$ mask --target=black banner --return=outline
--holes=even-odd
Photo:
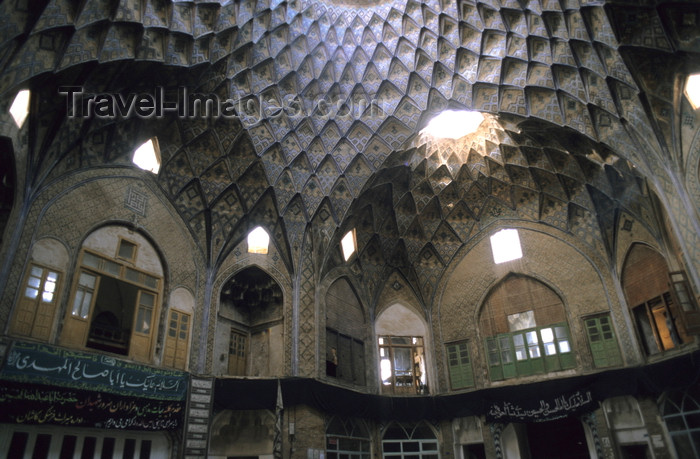
[[[187,392],[187,373],[180,371],[146,366],[101,354],[93,354],[77,351],[72,351],[42,344],[17,341],[13,343],[4,366],[0,371],[0,379],[76,389],[92,390],[127,396],[145,397],[163,400],[184,400]]]
[[[285,378],[280,380],[284,406],[306,405],[323,412],[347,416],[385,420],[451,419],[475,415],[484,415],[489,422],[538,422],[594,411],[604,399],[623,395],[642,396],[658,396],[668,390],[682,390],[700,383],[700,352],[693,352],[646,366],[622,368],[566,378],[559,378],[528,384],[513,384],[475,390],[431,396],[385,396],[356,391],[308,378]],[[277,380],[221,378],[215,381],[214,407],[218,410],[275,409]]]
[[[593,410],[597,407],[590,391],[578,391],[572,394],[565,394],[553,397],[547,397],[536,400],[530,400],[525,403],[515,403],[507,401],[502,401],[491,404],[486,413],[486,422],[537,422],[553,420]]]
[[[9,381],[0,381],[0,423],[25,424],[40,424],[89,427],[109,429],[144,430],[153,431],[178,429],[182,427],[185,402],[173,400],[158,400],[139,397],[123,396],[109,393]]]

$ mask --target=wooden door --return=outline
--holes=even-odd
[[[175,310],[171,310],[169,315],[167,337],[166,337],[164,353],[164,364],[171,367],[184,370],[186,367],[186,362],[189,342],[190,324],[190,315],[186,313]]]
[[[99,287],[100,280],[100,276],[89,271],[81,270],[78,276],[69,308],[66,313],[66,318],[59,343],[64,346],[75,347],[84,347],[89,329],[89,321],[94,305]]]

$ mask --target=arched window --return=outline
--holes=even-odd
[[[155,250],[145,238],[122,227],[113,226],[100,229],[91,234],[83,244],[74,278],[74,282],[60,341],[63,346],[84,347],[127,356],[145,362],[151,361],[154,349],[163,289],[163,271],[160,260]]]
[[[219,315],[223,321],[224,331],[228,338],[228,374],[242,376],[269,376],[279,374],[283,369],[283,313],[282,309],[283,297],[281,288],[269,274],[257,267],[249,267],[234,275],[223,287],[221,293]]]
[[[414,312],[402,305],[395,304],[381,312],[376,321],[375,330],[378,338],[379,356],[379,367],[382,393],[390,394],[428,394],[428,386],[426,352],[425,344],[426,328],[424,322]]]
[[[350,419],[344,419],[336,416],[332,418],[326,429],[326,449],[327,459],[345,459],[349,458],[358,459],[369,459],[370,455],[370,438],[368,430],[364,422]]]
[[[685,295],[683,300],[679,295],[675,295],[687,284],[680,282],[675,291],[671,289],[668,266],[662,255],[653,249],[645,245],[637,243],[632,246],[627,255],[621,276],[622,284],[626,299],[637,326],[637,331],[641,342],[647,354],[651,355],[674,348],[690,340],[683,322],[683,312],[686,308],[684,301],[690,301],[692,296]],[[686,307],[692,309],[692,304]]]
[[[439,454],[438,442],[434,432],[425,422],[413,423],[405,423],[393,422],[387,428],[384,433],[382,440],[382,454],[384,459],[439,459]]]
[[[672,392],[665,398],[661,412],[679,458],[700,458],[700,426],[697,421],[700,416],[700,388],[695,387],[685,392],[677,391]]]
[[[365,363],[366,359],[364,346],[366,330],[365,320],[363,310],[358,298],[347,280],[342,278],[337,280],[330,286],[326,295],[326,375],[345,381],[364,386],[366,380],[365,373]]]
[[[499,380],[522,376],[573,368],[575,363],[567,321],[563,302],[553,290],[539,281],[525,276],[511,275],[506,278],[491,291],[480,312],[480,329],[484,335],[489,364],[489,375],[492,380]]]

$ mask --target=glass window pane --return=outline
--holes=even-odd
[[[537,344],[538,342],[538,337],[536,332],[534,331],[530,331],[532,332],[527,332],[526,335],[528,344]]]
[[[43,271],[43,269],[39,267],[35,266],[34,265],[31,269],[30,274],[31,276],[39,278],[42,277]]]
[[[700,412],[692,412],[694,413],[690,413],[686,414],[685,419],[686,419],[686,423],[690,429],[700,429]]]
[[[525,345],[524,344],[524,338],[522,334],[515,334],[517,335],[513,335],[513,341],[516,347]]]
[[[42,297],[42,301],[49,303],[52,302],[53,298],[53,293],[47,292],[43,292]]]
[[[47,279],[47,281],[55,283],[58,279],[58,273],[54,272],[49,272],[46,279]]]
[[[155,295],[152,294],[147,292],[142,292],[141,295],[140,300],[140,304],[146,307],[152,308],[154,304],[155,299]]]
[[[96,276],[83,272],[81,272],[79,280],[79,284],[86,287],[93,288],[95,287],[96,277]]]
[[[93,295],[92,292],[85,292],[79,313],[81,317],[82,318],[84,319],[88,317],[90,306],[91,300]]]
[[[673,416],[665,417],[666,424],[669,431],[680,431],[687,430],[683,418],[683,416],[679,415],[680,416]]]
[[[25,291],[25,296],[29,298],[33,299],[37,298],[38,294],[39,293],[37,289],[27,287]]]
[[[27,283],[29,287],[39,288],[41,284],[41,279],[38,277],[36,277],[30,276]]]
[[[559,341],[559,348],[561,353],[567,353],[571,351],[571,349],[568,341]]]
[[[45,281],[44,290],[46,292],[54,292],[56,287],[56,283],[55,282],[47,281],[46,283]]]
[[[136,326],[136,331],[143,333],[149,333],[151,324],[151,309],[139,308],[137,315]]]
[[[120,272],[120,267],[121,267],[118,263],[108,260],[104,260],[104,270],[109,273],[114,275],[119,278]]]
[[[383,451],[386,452],[400,452],[401,450],[401,444],[398,442],[383,442]]]
[[[542,341],[545,343],[553,342],[554,340],[553,332],[551,328],[544,328],[540,330],[541,338],[542,336]]]
[[[119,257],[129,260],[133,259],[135,251],[136,246],[132,243],[125,240],[121,240],[119,245],[118,254]]]
[[[546,343],[544,347],[545,349],[545,354],[548,356],[557,354],[556,353],[556,347],[554,343]]]
[[[86,252],[84,255],[83,260],[83,264],[90,267],[97,268],[99,267],[99,262],[101,258],[91,253]]]
[[[140,272],[130,268],[126,268],[125,278],[131,282],[140,283]]]

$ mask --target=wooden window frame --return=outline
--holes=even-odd
[[[456,390],[474,387],[475,385],[472,363],[471,362],[471,354],[469,351],[469,340],[463,340],[446,344],[445,349],[447,361],[447,367],[451,390]],[[461,384],[456,381],[467,381]]]
[[[566,321],[542,326],[495,335],[485,339],[485,349],[488,360],[490,380],[494,381],[538,374],[543,374],[575,368],[576,364],[575,354],[572,344],[572,338],[570,330]],[[543,341],[542,330],[551,329],[553,341]],[[552,344],[555,352],[551,354],[551,348],[547,348],[544,344]],[[567,343],[568,350],[563,351],[563,343]],[[565,332],[564,336],[560,332]]]
[[[114,259],[116,260],[120,260],[128,262],[132,264],[136,262],[139,249],[139,244],[129,239],[120,236],[118,242]],[[133,256],[130,258],[123,257],[121,254],[122,243],[125,242],[133,246]]]
[[[622,356],[610,313],[604,313],[582,318],[594,367],[599,368],[613,367],[623,365]],[[608,324],[603,323],[604,319]]]
[[[99,292],[101,280],[105,277],[128,284],[137,290],[137,298],[131,323],[129,329],[131,334],[129,340],[128,350],[125,354],[114,351],[118,355],[122,355],[135,360],[145,362],[152,362],[158,331],[159,313],[162,307],[162,291],[163,279],[159,276],[134,267],[120,258],[113,258],[96,251],[84,248],[81,252],[74,277],[71,295],[66,309],[63,329],[59,341],[61,345],[86,349],[94,349],[88,345],[89,329],[93,320],[95,305]],[[80,278],[82,273],[97,277],[93,290],[87,317],[73,315],[76,297],[80,288]],[[153,306],[150,310],[149,332],[138,331],[136,324],[143,292],[154,296]]]
[[[55,322],[64,276],[63,271],[40,263],[30,262],[24,275],[19,298],[14,308],[9,333],[13,335],[27,337],[47,341],[51,338],[53,326]],[[42,333],[37,328],[37,318],[41,315],[52,318],[46,319],[51,324],[47,332]],[[27,328],[20,324],[20,314],[29,314],[33,317],[29,329],[26,333],[22,328]],[[47,290],[48,277],[52,272],[56,278],[53,292]],[[36,290],[36,297],[32,298],[26,294],[29,289]],[[30,284],[32,278],[39,279],[39,284],[35,286]],[[35,268],[41,270],[41,274],[38,278],[33,272]],[[46,292],[51,294],[51,301],[44,301]],[[29,308],[33,310],[30,314]],[[45,329],[48,327],[40,327]]]
[[[380,368],[380,384],[383,392],[398,394],[428,394],[428,389],[427,384],[423,385],[419,382],[422,375],[417,374],[414,361],[416,355],[422,354],[424,361],[425,372],[427,372],[425,345],[424,337],[420,336],[382,335],[378,337],[378,343],[380,355],[380,366],[383,359],[381,355],[383,350],[387,352],[387,357],[390,363],[391,372],[388,385],[381,378],[381,365]],[[406,374],[398,375],[395,366],[395,349],[409,349],[411,358],[410,369]],[[399,344],[392,341],[401,339],[406,339],[410,340],[410,344]],[[404,383],[398,384],[398,377],[400,377]],[[413,340],[419,340],[419,343],[413,343]],[[386,340],[385,344],[381,340]],[[417,349],[421,349],[420,354]]]

